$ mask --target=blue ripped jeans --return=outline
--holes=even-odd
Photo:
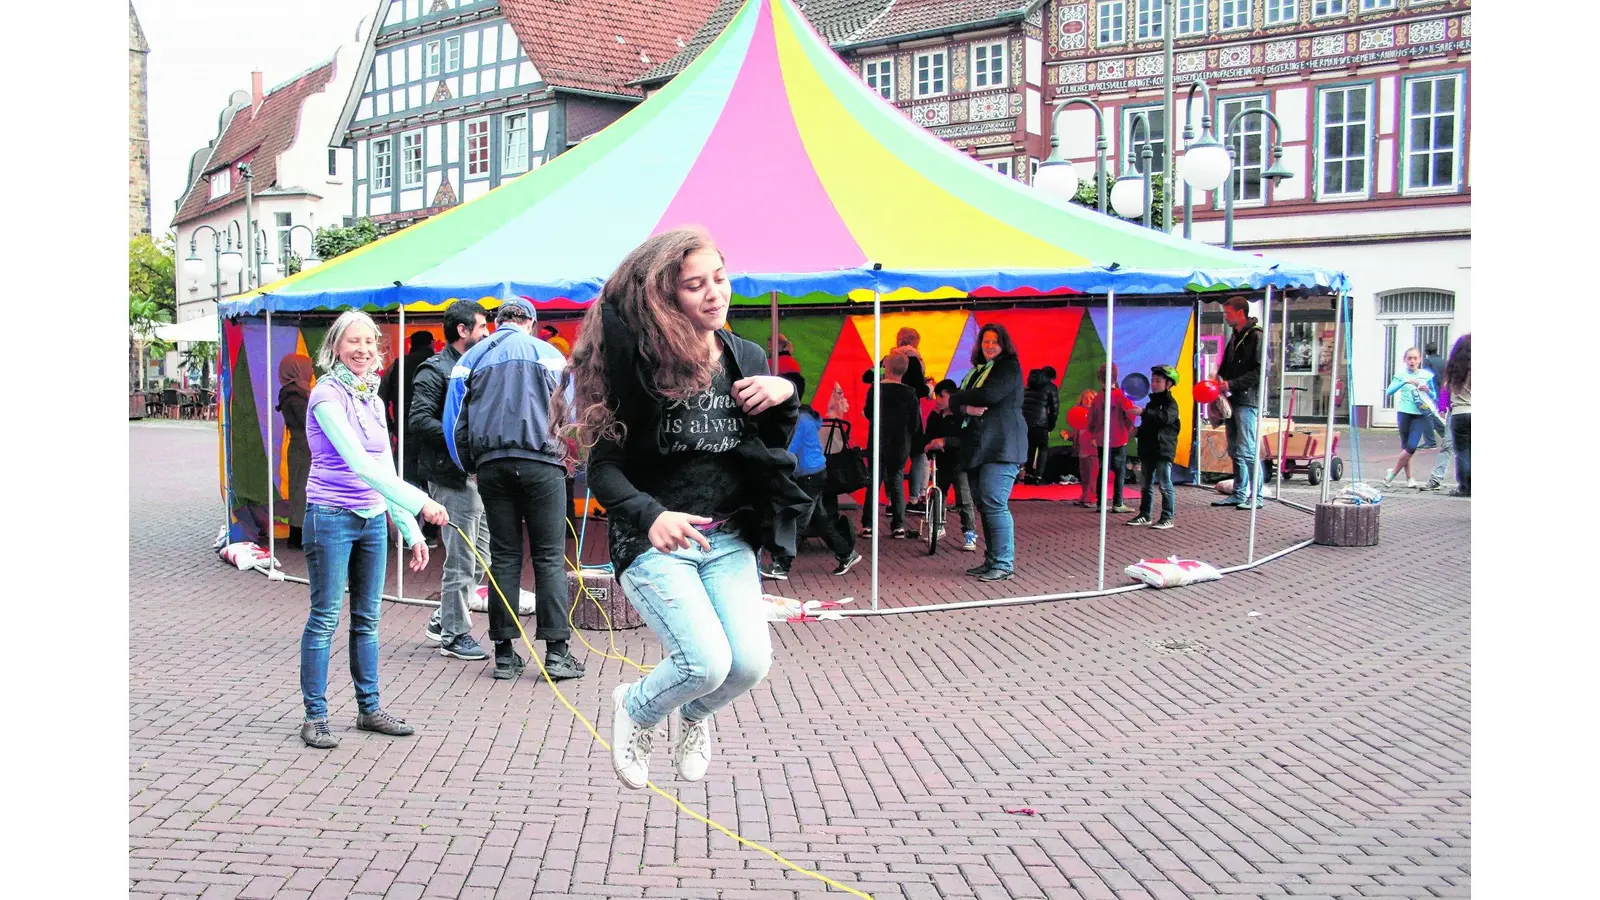
[[[772,656],[769,616],[752,548],[728,525],[705,534],[712,547],[708,552],[695,545],[666,555],[652,548],[635,559],[621,579],[625,594],[664,645],[666,656],[644,679],[631,687],[623,703],[629,715],[640,726],[655,727],[677,708],[686,721],[701,722],[762,681],[770,668]]]
[[[388,518],[382,514],[369,519],[352,510],[308,503],[303,531],[303,543],[310,587],[310,613],[301,640],[301,686],[307,722],[327,717],[325,696],[333,638],[347,586],[350,594],[349,661],[359,712],[368,713],[379,710],[378,665],[378,638],[388,539]]]

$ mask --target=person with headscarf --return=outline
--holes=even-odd
[[[306,503],[305,492],[307,479],[311,466],[311,451],[306,439],[306,421],[308,400],[313,386],[313,360],[302,354],[291,354],[281,359],[278,373],[280,384],[276,408],[281,414],[289,435],[288,445],[284,455],[288,463],[289,529],[289,546],[296,549],[301,548]]]

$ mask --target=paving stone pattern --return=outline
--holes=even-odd
[[[706,782],[678,784],[662,751],[653,774],[691,806],[796,861],[880,898],[1454,897],[1470,894],[1469,501],[1398,493],[1383,507],[1385,543],[1366,550],[1305,549],[1260,569],[1189,589],[985,610],[773,626],[777,660],[770,680],[717,716],[717,757]],[[385,604],[380,654],[384,705],[419,727],[414,738],[394,739],[354,731],[354,701],[342,656],[331,665],[330,717],[342,746],[317,752],[299,742],[298,643],[306,612],[306,588],[227,568],[208,551],[217,527],[214,431],[188,423],[131,424],[129,896],[228,898],[786,898],[843,896],[681,815],[660,797],[622,790],[605,755],[539,679],[493,682],[489,665],[442,659],[422,635],[427,607]],[[1052,543],[1076,548],[1085,517],[1035,502],[1018,569],[1078,577],[1048,564]],[[591,654],[588,676],[566,692],[587,715],[598,718],[611,686],[634,675]],[[895,590],[917,600],[917,579],[970,554],[893,557]],[[1193,490],[1179,520],[1231,527],[1243,514],[1205,509]],[[655,639],[642,629],[617,633],[618,647],[638,660],[658,657]],[[968,599],[980,593],[941,577],[928,599]]]

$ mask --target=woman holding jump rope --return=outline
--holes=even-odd
[[[731,292],[721,254],[707,232],[683,227],[648,239],[623,260],[587,313],[562,390],[557,392],[553,422],[567,422],[588,459],[588,477],[595,497],[608,511],[611,558],[624,593],[662,642],[667,656],[641,681],[619,685],[612,695],[612,761],[622,783],[633,790],[646,787],[655,729],[676,710],[682,729],[673,756],[679,776],[689,782],[704,778],[712,756],[711,719],[714,713],[762,681],[772,662],[772,647],[755,554],[764,534],[792,556],[797,522],[812,502],[793,480],[795,458],[786,451],[799,409],[792,383],[769,374],[763,349],[725,329]]]

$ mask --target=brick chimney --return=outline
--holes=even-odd
[[[252,111],[259,108],[264,98],[263,79],[263,73],[258,69],[251,72]]]

